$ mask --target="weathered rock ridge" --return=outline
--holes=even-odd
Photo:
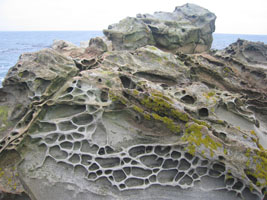
[[[150,24],[154,27],[161,23],[161,19],[172,19],[174,14],[166,13],[157,13],[152,16],[139,15],[139,17],[125,19],[138,26],[133,28],[141,39],[121,42],[116,35],[111,44],[106,38],[92,38],[86,48],[76,46],[66,41],[56,41],[51,49],[45,49],[38,52],[23,54],[16,65],[10,69],[0,90],[0,199],[62,199],[66,200],[77,199],[205,199],[245,199],[252,200],[265,198],[267,182],[267,76],[267,45],[241,40],[220,51],[214,50],[197,54],[180,53],[181,48],[188,48],[188,43],[180,43],[178,49],[168,46],[159,48],[151,27],[147,29],[150,35],[143,36],[148,25],[146,19],[152,20]],[[210,14],[206,10],[194,5],[186,5],[178,8],[173,12],[186,21],[188,16],[197,16],[195,23]],[[127,29],[119,22],[120,29]],[[214,14],[209,17],[215,20]],[[207,27],[202,30],[210,31]]]
[[[176,52],[191,53],[198,53],[206,51],[210,49],[212,42],[212,34],[215,30],[215,22],[216,16],[208,10],[193,4],[187,4],[175,8],[174,12],[171,13],[167,12],[155,12],[154,15],[146,14],[138,14],[136,18],[129,17],[122,20],[118,23],[110,26],[104,33],[112,42],[114,50],[133,50],[146,45],[155,45],[161,49],[168,50],[174,53]]]

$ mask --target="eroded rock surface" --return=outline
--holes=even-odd
[[[103,31],[104,33],[112,42],[114,50],[134,50],[139,47],[155,44],[157,47],[174,52],[193,53],[198,53],[206,51],[210,49],[212,42],[212,34],[215,30],[215,22],[216,16],[208,10],[193,4],[187,4],[175,8],[174,12],[171,13],[167,12],[155,12],[154,15],[146,14],[138,14],[136,18],[127,18],[119,22],[118,24],[110,25],[108,29]]]
[[[91,39],[87,48],[80,48],[63,41],[55,42],[53,48],[34,53],[23,55],[17,64],[9,72],[0,91],[3,96],[0,102],[0,120],[5,128],[0,130],[0,198],[61,199],[189,199],[245,199],[252,200],[265,198],[267,182],[267,138],[266,127],[267,89],[266,78],[267,68],[264,56],[267,49],[264,44],[240,40],[221,51],[197,54],[170,53],[151,45],[142,46],[130,51],[112,51],[104,38]],[[24,112],[15,115],[13,105],[23,102]],[[259,60],[252,59],[250,55],[256,55],[251,49],[256,49]]]

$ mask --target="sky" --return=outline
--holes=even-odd
[[[117,23],[120,20],[128,16],[133,17],[140,13],[148,13],[152,14],[156,11],[162,11],[173,12],[176,6],[180,6],[186,3],[194,3],[208,9],[217,16],[216,25],[216,33],[247,34],[258,34],[267,35],[267,0],[0,0],[0,31],[16,31],[61,30],[102,30],[108,27],[109,24]]]

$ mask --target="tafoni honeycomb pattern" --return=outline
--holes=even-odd
[[[84,86],[80,81],[74,81],[73,83],[60,98],[63,102],[66,100],[76,100],[86,104],[69,105],[63,103],[48,107],[46,113],[43,118],[38,121],[38,131],[31,134],[31,138],[39,140],[39,144],[46,147],[45,157],[40,165],[41,168],[47,158],[52,158],[58,163],[63,163],[74,169],[84,173],[84,177],[90,181],[95,181],[99,179],[104,178],[109,181],[111,185],[117,187],[120,191],[132,189],[145,189],[152,185],[173,186],[179,186],[184,189],[193,187],[196,182],[201,182],[203,177],[220,179],[223,183],[220,189],[236,192],[237,195],[246,199],[245,195],[249,193],[250,195],[261,196],[255,190],[251,192],[246,184],[240,179],[233,176],[222,162],[208,160],[199,156],[193,156],[183,150],[183,147],[176,145],[148,144],[140,144],[131,146],[127,148],[114,149],[106,138],[106,133],[101,120],[104,110],[101,104],[105,104],[108,100],[101,95],[101,90],[93,87]]]

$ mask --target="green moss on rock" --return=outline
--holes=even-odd
[[[162,117],[155,113],[152,113],[152,117],[156,120],[163,122],[167,127],[170,130],[175,133],[180,133],[181,131],[181,129],[179,125],[175,124],[173,120],[167,117],[166,116]]]
[[[188,143],[188,150],[192,152],[189,152],[194,155],[192,151],[192,150],[196,148],[191,147],[194,146],[198,146],[203,145],[208,149],[210,150],[211,158],[214,154],[214,150],[216,150],[219,148],[217,147],[222,147],[222,144],[213,140],[209,135],[206,135],[202,134],[202,130],[204,127],[204,126],[194,123],[190,125],[188,124],[186,125],[187,129],[186,127],[185,133],[181,139],[183,141],[187,141]]]
[[[8,117],[8,107],[6,106],[0,106],[0,131],[5,131],[8,127],[10,123],[9,124]]]
[[[161,94],[157,93],[153,93],[152,96],[148,96],[144,97],[141,101],[141,104],[145,107],[153,111],[166,116],[171,117],[175,119],[178,119],[184,122],[188,122],[189,120],[189,118],[187,114],[182,112],[177,109],[171,104],[173,102],[169,98]]]

